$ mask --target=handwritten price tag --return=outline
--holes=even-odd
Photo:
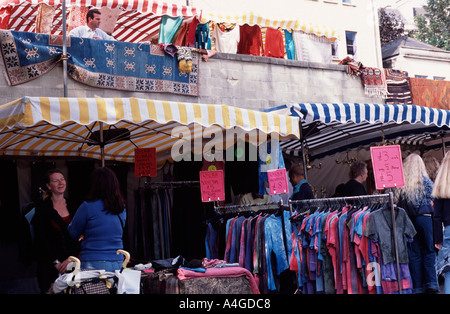
[[[202,202],[221,201],[225,200],[224,175],[223,170],[214,170],[210,171],[199,171],[200,179],[200,186],[201,192]]]
[[[267,172],[270,190],[270,195],[288,193],[289,189],[287,179],[286,169],[283,168],[281,169],[268,170]]]
[[[402,161],[401,150],[399,145],[390,145],[392,146],[371,147],[371,156],[374,173],[374,177],[375,181],[376,189],[381,190],[381,189],[397,187],[397,188],[405,186],[404,178]]]
[[[151,147],[153,148],[135,148],[135,176],[139,178],[139,177],[143,177],[147,176],[152,177],[156,177],[157,175],[156,149],[157,148]]]

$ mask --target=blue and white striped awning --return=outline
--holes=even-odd
[[[354,103],[300,103],[296,104],[288,104],[269,109],[264,111],[279,113],[299,117],[302,125],[302,135],[311,158],[317,158],[349,149],[381,143],[390,143],[410,145],[416,145],[419,149],[443,146],[441,136],[450,135],[450,111],[446,110],[412,105],[365,104]],[[281,146],[284,152],[291,155],[301,155],[301,141],[297,140],[283,142]]]

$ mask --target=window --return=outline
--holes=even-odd
[[[334,40],[331,44],[332,57],[337,58],[338,56],[338,40]]]
[[[345,4],[352,4],[352,0],[342,0],[342,3]]]
[[[433,80],[445,80],[445,77],[435,76],[434,75]]]
[[[416,78],[421,78],[425,79],[428,77],[425,75],[415,75]]]
[[[352,55],[352,56],[356,54],[356,32],[346,31],[346,37],[347,53],[348,55]]]

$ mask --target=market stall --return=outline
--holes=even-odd
[[[1,125],[0,140],[2,144],[2,156],[6,158],[86,158],[99,160],[103,165],[108,161],[135,162],[135,151],[151,147],[155,149],[155,161],[160,167],[175,159],[186,157],[186,163],[191,163],[191,154],[204,153],[205,143],[211,145],[211,138],[216,139],[215,145],[224,149],[230,147],[234,148],[237,139],[250,142],[254,139],[251,135],[261,136],[267,140],[267,136],[283,138],[298,137],[298,118],[226,106],[184,103],[131,98],[110,99],[98,98],[68,98],[24,97],[13,102],[0,106]],[[134,236],[144,235],[140,231],[145,231],[144,238],[153,244],[160,243],[165,249],[170,237],[170,220],[160,220],[164,213],[175,219],[185,219],[175,216],[179,213],[188,214],[195,219],[195,224],[188,224],[183,220],[182,226],[197,229],[199,224],[204,223],[195,216],[199,211],[198,204],[200,200],[187,190],[190,194],[178,199],[177,212],[158,212],[155,221],[158,229],[149,229],[148,220],[139,220],[139,230],[134,229]],[[137,215],[130,215],[130,225],[132,229]],[[161,242],[153,241],[155,232],[161,235]],[[165,258],[175,251],[166,250],[160,257]],[[233,139],[229,142],[225,141],[227,132],[231,132]],[[191,246],[202,246],[202,242],[191,243]],[[138,176],[148,177],[148,174],[137,173]],[[190,233],[181,236],[189,240]],[[190,165],[189,170],[194,172],[196,168]],[[150,258],[154,261],[155,257],[152,250]],[[186,185],[182,184],[182,190],[186,193]],[[143,212],[153,214],[143,207]],[[185,202],[186,196],[191,202]],[[135,210],[133,205],[129,211]],[[165,182],[169,187],[172,183]],[[183,204],[183,209],[178,204]]]

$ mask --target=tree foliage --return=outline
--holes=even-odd
[[[425,7],[425,14],[416,16],[415,19],[418,29],[415,35],[416,38],[421,41],[446,50],[450,50],[450,0],[428,0],[427,4]]]
[[[405,35],[405,30],[403,21],[401,17],[393,12],[389,12],[382,8],[379,11],[379,18],[380,38],[382,46],[393,41],[398,39]]]

